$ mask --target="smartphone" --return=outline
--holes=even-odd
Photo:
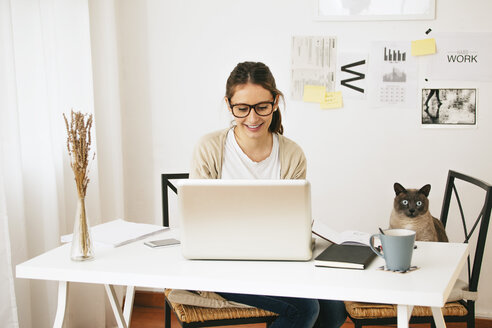
[[[173,245],[179,244],[181,242],[178,240],[173,238],[169,238],[169,239],[156,240],[144,242],[145,245],[153,248],[156,247],[168,246]]]

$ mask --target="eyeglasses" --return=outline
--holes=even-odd
[[[270,115],[273,111],[275,102],[262,102],[254,105],[242,104],[232,104],[230,105],[233,115],[238,118],[242,118],[247,117],[250,113],[251,109],[253,108],[257,115],[262,116],[266,116]],[[230,104],[230,98],[229,101]]]

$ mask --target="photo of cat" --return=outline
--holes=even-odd
[[[441,221],[430,214],[429,207],[429,201],[428,197],[431,187],[428,183],[420,189],[406,189],[400,184],[396,182],[393,187],[396,194],[394,200],[393,207],[390,218],[390,228],[394,229],[399,228],[416,231],[416,241],[430,241],[449,242],[443,225]]]

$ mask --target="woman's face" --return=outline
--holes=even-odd
[[[268,116],[261,116],[257,114],[253,107],[247,116],[242,118],[234,117],[236,124],[236,131],[240,136],[257,139],[267,136],[269,133],[268,129],[272,120],[273,111],[277,110],[278,108],[276,102],[273,106],[273,110]],[[231,105],[242,104],[253,105],[265,102],[274,102],[271,92],[259,85],[248,83],[246,84],[242,84],[235,87],[235,91],[230,100],[228,108],[231,112]]]

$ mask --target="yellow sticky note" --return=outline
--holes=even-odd
[[[416,40],[411,42],[411,52],[412,56],[419,56],[424,55],[435,54],[436,52],[436,43],[434,38],[428,38],[430,39]]]
[[[303,101],[308,102],[315,102],[319,103],[323,102],[325,97],[326,89],[324,86],[308,85],[304,85]]]
[[[320,108],[323,109],[332,109],[339,108],[343,107],[343,101],[342,94],[341,90],[336,92],[326,92],[324,101],[320,103]]]

